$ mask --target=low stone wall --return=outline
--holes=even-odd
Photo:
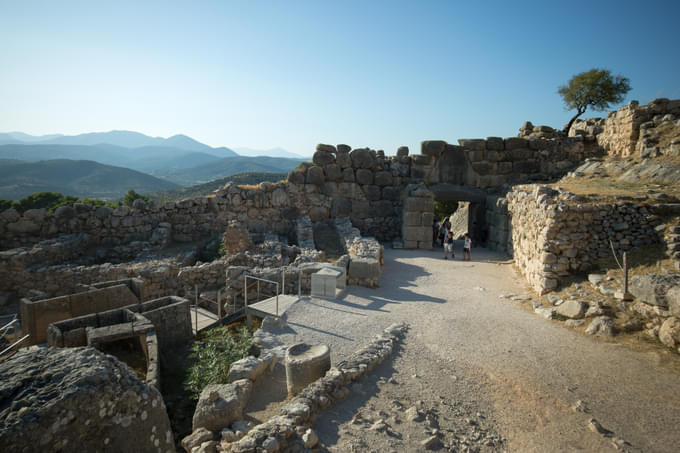
[[[238,392],[241,399],[237,400],[236,391],[226,387],[244,386],[243,380],[222,386],[211,386],[206,389],[216,392],[216,400],[225,407],[220,415],[223,422],[220,426],[214,423],[210,431],[204,428],[195,429],[193,433],[181,442],[187,452],[197,448],[215,449],[218,445],[222,450],[237,453],[260,451],[300,451],[311,449],[317,446],[318,438],[310,428],[316,414],[348,396],[351,392],[349,386],[372,370],[390,356],[409,328],[406,324],[390,325],[370,342],[337,367],[332,368],[321,378],[310,384],[281,409],[281,414],[249,429],[246,424],[237,421],[234,425],[242,426],[248,433],[240,432],[240,439],[236,434],[237,429],[230,429],[229,423],[236,418],[228,416],[227,412],[230,404],[234,408],[230,412],[242,417],[241,411],[251,392]],[[263,347],[261,353],[270,358],[280,352],[278,346],[270,350]],[[255,333],[254,342],[266,327],[266,319],[263,328]],[[209,392],[204,390],[203,401],[209,401]],[[253,362],[253,369],[258,368],[257,359],[248,358]],[[262,344],[269,344],[266,339]]]
[[[21,302],[20,307],[22,327],[22,333],[30,335],[28,343],[32,345],[43,343],[47,340],[47,329],[51,323],[94,313],[101,312],[134,304],[139,302],[135,294],[124,284],[113,286],[55,298],[36,301],[31,301],[24,298]]]
[[[634,247],[640,247],[660,241],[655,227],[660,224],[659,217],[654,214],[654,206],[624,200],[614,204],[581,198],[579,202],[569,201],[575,197],[570,194],[557,192],[548,186],[531,185],[517,187],[507,195],[508,209],[511,216],[513,253],[516,264],[529,283],[541,295],[558,287],[560,280],[575,273],[590,270],[599,259],[611,256],[611,243],[618,252],[630,250]]]
[[[352,285],[364,286],[374,288],[379,286],[378,281],[381,274],[384,263],[384,248],[375,238],[365,237],[361,236],[358,229],[353,227],[349,219],[336,219],[335,222],[336,229],[344,243],[348,254],[347,267],[347,284]],[[338,259],[338,265],[346,260]]]

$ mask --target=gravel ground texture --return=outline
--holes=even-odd
[[[655,347],[638,349],[590,337],[564,327],[561,322],[544,320],[516,302],[499,296],[510,293],[533,296],[506,258],[482,248],[472,248],[472,261],[444,260],[442,251],[385,250],[385,264],[378,289],[351,287],[337,299],[303,298],[284,314],[288,325],[278,337],[288,345],[298,341],[329,344],[333,363],[338,363],[391,323],[405,321],[411,327],[398,352],[371,375],[353,386],[351,396],[320,414],[314,426],[324,451],[423,451],[427,449],[457,451],[615,451],[676,452],[680,443],[680,389],[679,356]]]

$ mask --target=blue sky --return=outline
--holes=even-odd
[[[574,74],[599,66],[628,77],[633,88],[624,102],[635,99],[645,103],[656,97],[680,98],[680,36],[677,25],[680,9],[679,1],[462,2],[454,1],[198,1],[194,2],[0,1],[0,131],[21,131],[33,134],[61,133],[70,134],[118,129],[133,130],[159,137],[183,133],[213,146],[268,148],[279,146],[304,155],[312,155],[316,143],[346,143],[354,147],[367,146],[394,154],[399,145],[408,145],[414,153],[423,140],[516,135],[524,120],[561,128],[570,118],[555,90]],[[588,111],[585,117],[604,115]]]

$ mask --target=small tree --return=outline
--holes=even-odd
[[[147,203],[149,202],[149,198],[143,195],[137,193],[132,189],[130,189],[126,194],[123,200],[123,204],[131,207],[136,199],[141,199]]]
[[[574,121],[585,112],[588,106],[597,111],[602,111],[608,108],[611,103],[618,103],[622,102],[627,92],[631,90],[629,79],[620,75],[613,76],[609,70],[595,68],[588,71],[577,74],[570,79],[567,85],[560,86],[557,90],[569,110],[576,109],[577,113],[564,128],[564,132],[568,133]]]

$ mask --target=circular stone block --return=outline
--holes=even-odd
[[[286,379],[287,388],[289,395],[294,395],[298,393],[309,384],[324,376],[327,370],[331,368],[330,353],[330,348],[326,345],[317,345],[313,346],[303,343],[298,343],[288,348],[285,359]]]

